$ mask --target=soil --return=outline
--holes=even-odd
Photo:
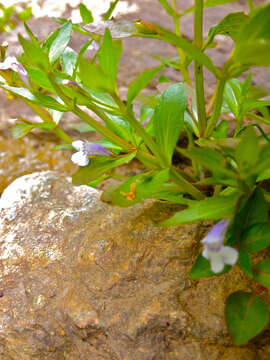
[[[70,151],[51,152],[51,148],[59,143],[58,138],[39,131],[34,131],[24,139],[16,140],[11,139],[8,129],[14,121],[10,120],[20,116],[26,119],[34,120],[35,116],[21,100],[10,100],[2,90],[0,96],[0,193],[12,181],[19,176],[36,171],[48,169],[57,170],[66,174],[74,173],[74,166],[70,160]],[[155,66],[159,63],[150,55],[155,54],[169,57],[177,55],[175,49],[168,44],[161,43],[157,40],[132,38],[123,40],[124,51],[119,66],[118,82],[121,95],[125,93],[128,86],[143,69]],[[156,23],[168,28],[172,28],[172,21],[157,0],[131,0],[126,2],[120,0],[119,4],[127,3],[126,9],[132,9],[130,13],[122,15],[125,19],[134,20],[141,19],[150,23]],[[241,0],[232,3],[205,10],[204,35],[206,37],[210,27],[216,24],[229,12],[248,11],[247,1]],[[37,18],[33,17],[28,23],[33,32],[41,39],[57,27],[57,23],[51,18],[46,16]],[[217,48],[207,51],[216,65],[222,65],[232,50],[232,43],[227,37],[219,36]],[[20,48],[17,38],[17,33],[26,34],[21,23],[12,32],[0,34],[0,43],[7,40],[9,44],[8,55],[20,53]],[[270,77],[270,71],[266,68],[258,68],[253,70],[253,82],[269,89]],[[181,22],[181,30],[183,35],[191,40],[193,36],[192,24],[193,24],[192,14],[187,14]],[[79,121],[70,113],[63,118],[63,125],[67,131],[74,139],[82,137],[79,133],[70,130],[70,125]],[[211,74],[206,71],[206,94],[208,99],[215,88],[215,80]],[[85,36],[75,33],[72,38],[70,46],[77,50],[85,43]],[[180,74],[171,68],[165,70],[164,74],[174,82],[182,80]],[[157,81],[152,81],[147,91],[157,91]],[[68,5],[62,16],[69,17],[73,9]],[[96,136],[92,133],[83,135],[83,139],[90,139]],[[192,5],[194,1],[186,0],[184,5],[185,9]],[[43,0],[42,2],[44,10],[51,1]],[[183,9],[183,2],[178,0],[178,9]],[[267,1],[258,0],[255,6]],[[99,2],[104,5],[105,1]]]

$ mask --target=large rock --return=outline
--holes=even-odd
[[[4,191],[0,203],[0,258],[1,262],[0,299],[0,360],[7,360],[152,360],[265,360],[270,358],[270,341],[266,331],[246,346],[234,347],[226,328],[224,318],[224,300],[232,291],[250,289],[250,285],[236,268],[222,277],[192,281],[187,279],[188,272],[199,251],[199,240],[206,228],[195,224],[165,229],[154,226],[152,221],[159,221],[168,210],[165,205],[150,202],[125,209],[111,207],[99,201],[99,192],[86,186],[74,187],[68,179],[56,173],[48,171],[24,176],[16,180]]]

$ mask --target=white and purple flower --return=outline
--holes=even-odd
[[[89,163],[89,155],[105,155],[107,156],[112,154],[112,153],[101,145],[94,143],[86,141],[77,140],[73,142],[72,141],[72,146],[78,151],[72,155],[71,160],[76,164],[80,166],[87,166]]]
[[[233,265],[237,262],[238,258],[238,254],[237,250],[229,246],[224,246],[224,240],[227,229],[229,225],[229,219],[223,219],[213,226],[209,233],[205,236],[201,242],[203,243],[204,247],[202,254],[205,258],[209,260],[211,265],[211,270],[215,273],[221,272],[224,268],[225,264],[229,265]]]
[[[4,62],[1,62],[0,65],[0,70],[12,70],[26,76],[27,74],[26,70],[25,69],[22,64],[20,64],[16,58],[17,57],[12,56],[8,56],[10,57],[5,58]]]

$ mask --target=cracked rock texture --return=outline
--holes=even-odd
[[[0,360],[9,360],[205,360],[270,360],[270,344],[268,330],[245,346],[235,348],[228,334],[224,319],[224,300],[232,291],[253,289],[251,284],[235,269],[219,278],[188,280],[187,275],[199,251],[199,240],[207,228],[197,224],[171,228],[159,228],[153,224],[169,212],[165,204],[149,202],[125,209],[109,206],[99,201],[99,192],[86,186],[74,187],[68,179],[54,172],[48,171],[24,176],[13,182],[4,192],[0,201]]]

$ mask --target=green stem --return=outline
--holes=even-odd
[[[123,148],[125,151],[135,150],[134,146],[133,146],[129,143],[119,137],[106,128],[101,124],[94,119],[89,115],[79,108],[79,107],[75,106],[72,111],[75,114],[91,126],[97,131],[104,136],[104,137]]]
[[[216,90],[216,95],[214,107],[213,112],[206,129],[205,136],[206,137],[210,137],[219,119],[219,118],[221,111],[223,101],[223,97],[224,89],[226,82],[227,78],[221,78],[218,82]]]
[[[196,97],[198,117],[198,125],[200,136],[203,137],[206,127],[206,116],[205,105],[204,84],[203,67],[198,61],[194,61],[194,73],[195,81]],[[201,50],[203,44],[203,0],[195,0],[194,21],[194,46]]]
[[[270,125],[270,121],[267,119],[259,115],[249,112],[247,113],[247,117],[253,120],[255,120],[265,124],[269,126]]]
[[[179,56],[179,68],[182,73],[184,81],[190,85],[192,85],[188,70],[186,66],[185,65],[186,55],[184,51],[179,47],[177,47],[177,51]],[[181,36],[180,25],[179,17],[177,14],[177,9],[176,0],[172,0],[172,6],[175,12],[173,16],[174,25],[175,33],[177,36]]]
[[[196,199],[198,200],[202,200],[204,197],[204,195],[193,185],[188,181],[179,173],[178,169],[171,167],[170,172],[171,170],[171,176],[173,181],[180,186],[183,190],[191,195]]]
[[[253,1],[252,0],[248,0],[248,3],[250,12],[252,12],[254,9]]]
[[[109,140],[116,144],[117,145],[121,146],[124,150],[130,151],[131,150],[135,150],[135,148],[129,143],[119,137],[113,133],[93,118],[82,110],[76,105],[74,105],[71,99],[65,95],[61,88],[58,85],[55,81],[53,75],[51,74],[47,76],[49,77],[49,79],[57,94],[66,105],[70,107],[70,111],[71,111],[91,126]]]
[[[32,103],[29,101],[25,100],[25,101],[30,108],[45,122],[50,122],[54,123],[53,119],[51,118],[50,114],[45,111],[37,105]],[[66,143],[71,144],[73,141],[73,139],[64,131],[56,124],[55,123],[55,128],[51,130],[53,133]]]
[[[239,133],[243,125],[243,116],[241,115],[239,115],[236,121],[236,126],[233,137],[237,137],[237,136]]]
[[[143,140],[145,144],[151,151],[160,161],[161,163],[164,167],[168,167],[169,165],[166,158],[163,154],[159,149],[158,145],[154,142],[152,138],[146,131],[142,125],[137,120],[134,116],[132,110],[128,110],[126,106],[118,96],[117,94],[112,94],[113,97],[116,102],[121,110],[122,110],[123,114],[127,116],[127,120],[128,120],[132,127]]]

